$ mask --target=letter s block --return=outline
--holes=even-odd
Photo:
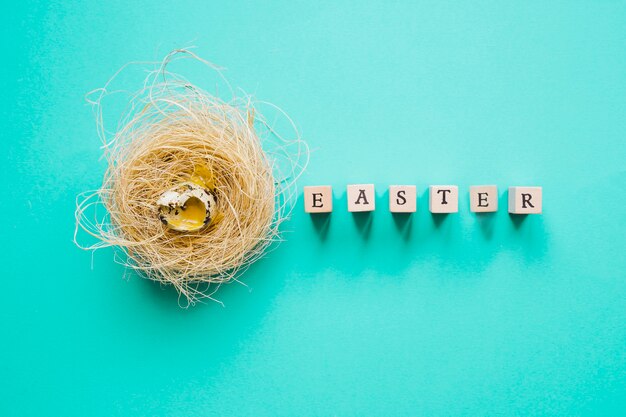
[[[325,213],[332,212],[332,190],[331,186],[304,186],[304,202],[305,212],[310,213]]]
[[[415,185],[389,185],[389,210],[393,213],[412,213],[416,211],[417,194]]]
[[[542,214],[542,187],[536,187],[516,186],[514,187],[509,187],[508,195],[509,213],[516,214]]]

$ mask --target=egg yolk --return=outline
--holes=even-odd
[[[201,228],[204,224],[204,222],[207,217],[207,213],[204,205],[201,200],[195,197],[190,197],[185,203],[183,207],[177,208],[174,212],[169,214],[167,220],[174,228],[181,230],[195,230]]]

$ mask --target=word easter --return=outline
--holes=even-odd
[[[508,212],[514,214],[542,214],[542,187],[516,186],[508,188]],[[430,185],[429,190],[429,209],[431,213],[458,213],[458,187],[454,185]],[[417,194],[415,185],[390,185],[389,190],[389,210],[393,213],[409,213],[416,212],[417,206]],[[347,200],[349,212],[367,212],[375,210],[375,189],[373,184],[347,185]],[[333,206],[331,186],[304,186],[305,213],[327,213],[332,212]],[[470,208],[472,212],[496,212],[498,208],[498,195],[497,186],[493,185],[470,186]]]

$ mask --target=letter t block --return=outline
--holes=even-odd
[[[431,185],[429,195],[429,208],[432,213],[454,213],[458,212],[458,187],[454,185]]]

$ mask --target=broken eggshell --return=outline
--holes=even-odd
[[[192,182],[184,182],[164,192],[157,201],[159,213],[159,219],[171,229],[179,231],[195,231],[200,229],[209,224],[214,215],[216,200],[214,194],[197,184]]]

